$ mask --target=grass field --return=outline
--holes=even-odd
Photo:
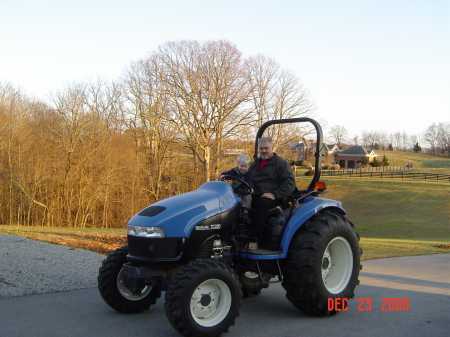
[[[328,189],[321,197],[337,200],[341,201],[350,221],[354,223],[356,230],[361,237],[362,259],[369,259],[402,256],[411,256],[427,254],[448,253],[450,248],[450,183],[435,183],[411,181],[379,181],[364,179],[343,179],[326,177],[322,180],[328,181]],[[12,234],[48,242],[87,249],[105,254],[120,246],[126,245],[126,236],[125,229],[78,229],[43,227],[10,226],[2,225],[0,229],[0,233]],[[419,154],[385,151],[392,165],[402,165],[412,161],[416,170],[433,173],[450,174],[450,159]],[[298,176],[298,188],[306,187],[311,177]],[[383,151],[376,152],[382,155]]]
[[[404,152],[384,151],[376,150],[375,152],[379,157],[377,158],[381,161],[384,154],[392,166],[402,166],[412,162],[414,170],[410,170],[411,172],[426,173],[431,173],[450,174],[450,158],[446,157],[439,157],[425,154],[408,152]]]
[[[361,235],[361,246],[364,252],[363,259],[398,256],[406,256],[449,252],[450,244],[450,184],[445,185],[422,183],[360,180],[328,179],[328,190],[322,197],[333,199],[341,201],[349,219],[355,224],[356,231]]]

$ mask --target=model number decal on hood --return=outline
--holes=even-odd
[[[212,230],[219,229],[221,228],[221,224],[212,224],[210,225],[198,225],[195,227],[197,231],[198,230]]]

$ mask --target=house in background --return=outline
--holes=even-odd
[[[331,156],[335,156],[333,155],[339,152],[339,148],[337,144],[332,145],[324,144],[324,145],[326,149],[326,155]]]
[[[289,145],[293,154],[294,154],[294,161],[300,161],[304,160],[313,161],[314,157],[315,149],[315,142],[312,140],[308,140],[304,138],[300,141],[294,142]]]
[[[370,163],[378,156],[372,149],[370,152],[361,146],[354,146],[342,151],[338,151],[334,156],[334,162],[340,165],[341,168],[356,168],[358,163],[359,165],[362,161],[362,157],[367,157]]]
[[[294,161],[298,161],[307,160],[313,163],[315,159],[314,156],[316,148],[316,144],[314,140],[308,140],[303,138],[302,140],[290,144],[290,148],[294,155]],[[332,145],[324,144],[323,145],[325,148],[325,161],[332,163],[334,159],[334,155],[339,152],[339,147],[335,144]]]

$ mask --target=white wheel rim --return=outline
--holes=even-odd
[[[353,256],[351,246],[345,238],[341,237],[336,237],[330,241],[325,250],[322,260],[322,278],[325,286],[328,291],[333,294],[337,294],[343,291],[346,287],[351,277],[353,266]]]
[[[252,279],[259,278],[259,274],[254,272],[247,271],[246,273],[245,271],[244,277],[249,278],[247,279]]]
[[[191,314],[196,323],[204,327],[211,327],[216,325],[223,321],[229,312],[232,304],[232,296],[229,287],[222,281],[218,279],[209,279],[198,285],[192,294],[190,304]]]
[[[127,286],[125,285],[124,280],[123,274],[123,270],[122,268],[118,275],[117,280],[117,287],[121,295],[125,298],[132,301],[137,301],[142,299],[146,297],[151,291],[153,287],[151,286],[145,286],[142,290],[140,294],[133,294]]]

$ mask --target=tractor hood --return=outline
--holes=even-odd
[[[234,208],[240,200],[233,192],[231,186],[225,182],[213,181],[204,184],[196,190],[191,192],[185,193],[159,201],[147,207],[131,218],[127,225],[147,227],[160,227],[165,229],[166,237],[188,237],[194,226],[204,220],[222,213]]]

